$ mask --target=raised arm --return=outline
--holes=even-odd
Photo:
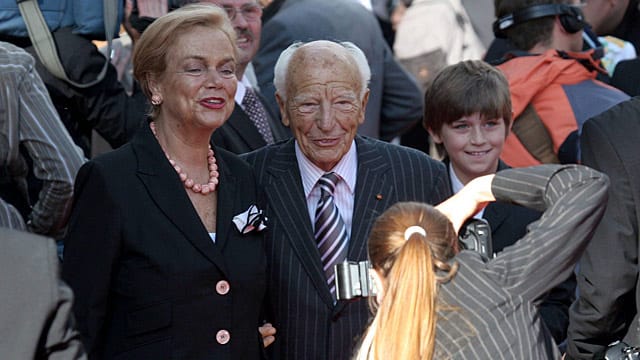
[[[528,233],[513,246],[507,248],[487,264],[487,272],[508,291],[529,301],[538,301],[551,289],[568,277],[592,236],[596,227],[604,212],[607,199],[608,176],[582,165],[543,165],[530,168],[509,169],[498,173],[492,183],[492,192],[498,201],[509,201],[524,206],[544,211],[541,219],[528,226]]]
[[[535,167],[511,169],[500,171],[495,176],[489,175],[474,179],[462,191],[436,207],[447,215],[457,231],[467,218],[474,214],[489,202],[494,200],[511,202],[538,210],[545,210],[540,220],[529,225],[527,234],[514,245],[506,248],[498,256],[487,263],[486,270],[492,278],[513,294],[534,301],[567,278],[592,235],[595,227],[603,214],[607,198],[608,178],[603,174],[584,166],[576,165],[544,165]]]

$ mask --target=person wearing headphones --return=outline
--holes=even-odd
[[[579,1],[569,0],[496,0],[495,5],[497,19],[493,27],[496,36],[508,39],[517,49],[508,54],[503,62],[497,66],[507,77],[511,91],[514,115],[512,132],[506,139],[501,158],[512,167],[530,166],[546,163],[575,163],[580,161],[579,131],[586,120],[629,98],[626,94],[603,83],[596,79],[597,74],[606,72],[597,61],[598,55],[595,49],[583,51],[583,31],[585,24]]]

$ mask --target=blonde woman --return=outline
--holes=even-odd
[[[551,335],[541,322],[537,307],[547,292],[567,277],[589,240],[604,211],[608,181],[607,176],[581,165],[545,165],[536,167],[505,170],[473,180],[460,192],[435,208],[425,204],[407,202],[395,204],[378,218],[371,231],[368,248],[370,260],[374,269],[373,275],[379,290],[377,312],[356,355],[358,359],[559,359],[560,355]],[[488,261],[473,251],[458,251],[456,233],[466,218],[473,215],[489,201],[508,201],[545,211],[541,219],[530,226],[528,233],[515,244]]]

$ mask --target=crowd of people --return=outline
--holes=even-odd
[[[35,40],[0,29],[0,240],[5,246],[0,267],[0,358],[106,359],[627,359],[625,351],[640,357],[640,142],[640,69],[636,55],[640,48],[640,5],[638,0],[483,0],[496,11],[493,19],[474,15],[478,5],[459,0],[127,0],[120,4],[125,41],[113,47],[131,46],[102,70],[105,57],[95,41],[72,26],[51,30],[61,65],[71,80],[82,84],[97,77],[97,83],[83,88],[46,69]],[[335,268],[344,263],[359,263],[361,286],[371,290],[347,300],[340,296],[344,281]],[[459,240],[473,218],[487,225],[488,252],[466,246]],[[14,2],[0,10],[0,16],[21,16]],[[108,148],[96,152],[95,134],[107,140]]]

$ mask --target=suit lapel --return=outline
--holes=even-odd
[[[137,174],[147,189],[151,198],[170,221],[184,234],[185,238],[226,275],[223,256],[213,243],[198,216],[184,189],[183,185],[173,168],[166,159],[164,153],[147,126],[140,135],[132,140],[132,146],[138,160],[138,169]]]
[[[356,137],[356,143],[358,154],[358,166],[351,234],[348,256],[348,260],[363,260],[367,258],[367,239],[370,228],[376,218],[390,206],[397,201],[397,195],[392,184],[386,175],[390,168],[389,162],[383,155],[378,148],[373,145],[371,140],[361,137]]]
[[[356,141],[358,160],[358,167],[354,203],[354,208],[347,260],[354,261],[367,260],[367,241],[370,229],[376,218],[386,209],[397,201],[398,196],[387,173],[391,170],[390,162],[369,139],[357,136]],[[339,301],[334,308],[332,314],[335,319],[349,302],[345,301]]]
[[[237,182],[235,178],[232,174],[234,173],[229,164],[224,161],[224,157],[214,149],[218,155],[216,159],[219,166],[220,179],[218,191],[218,200],[216,223],[216,247],[223,251],[228,241],[234,225],[232,221],[234,214],[234,210],[238,208],[239,197],[235,195],[237,190]],[[224,207],[219,205],[224,203]]]
[[[492,232],[500,227],[501,225],[507,218],[510,215],[509,206],[505,206],[505,204],[497,202],[492,202],[486,207],[482,217],[487,220],[491,225]]]
[[[265,190],[272,212],[269,216],[277,217],[282,225],[281,231],[285,233],[288,242],[323,300],[329,306],[333,306],[333,300],[329,290],[312,230],[312,226],[309,216],[294,148],[294,140],[292,139],[285,143],[270,161],[267,170],[274,180],[267,184]],[[279,238],[274,241],[281,241]]]

